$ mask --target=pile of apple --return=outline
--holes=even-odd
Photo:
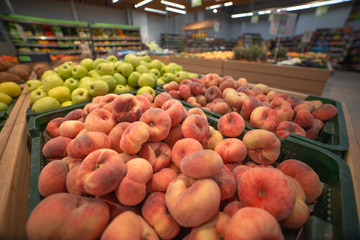
[[[82,109],[73,110],[64,116],[52,119],[46,126],[45,133],[49,138],[41,151],[49,162],[41,171],[38,183],[39,192],[44,198],[34,209],[28,219],[26,227],[28,239],[168,239],[183,237],[187,239],[231,239],[283,239],[282,228],[299,229],[309,218],[309,204],[314,203],[322,192],[323,186],[314,170],[299,160],[291,159],[276,163],[280,153],[281,143],[274,133],[263,129],[256,129],[246,132],[242,140],[237,137],[244,131],[245,122],[238,113],[232,112],[221,117],[216,127],[210,126],[204,113],[200,108],[185,109],[179,100],[173,99],[169,93],[164,92],[154,97],[148,93],[140,95],[124,94],[120,95],[112,94],[96,97]]]
[[[89,58],[81,60],[80,65],[68,60],[52,70],[48,70],[43,73],[40,80],[27,80],[25,87],[30,92],[30,99],[33,112],[41,112],[88,101],[97,96],[102,96],[111,93],[119,94],[132,91],[138,89],[140,93],[150,91],[149,88],[153,88],[157,85],[166,83],[164,81],[180,81],[191,76],[188,72],[183,71],[182,67],[174,63],[164,64],[158,60],[153,60],[148,56],[144,56],[140,57],[133,54],[127,54],[123,61],[119,61],[115,55],[108,56],[106,59],[100,58],[93,60]]]
[[[201,78],[186,79],[179,84],[175,82],[168,83],[163,85],[163,89],[168,91],[171,96],[177,99],[184,100],[191,104],[219,114],[223,115],[229,112],[236,112],[240,114],[246,122],[252,127],[260,129],[265,129],[274,132],[278,137],[283,138],[292,133],[315,140],[317,139],[325,121],[327,121],[337,115],[337,108],[331,104],[324,104],[319,100],[307,101],[303,99],[293,98],[285,93],[281,93],[270,89],[267,85],[259,83],[249,87],[247,79],[243,78],[235,80],[230,76],[221,77],[217,74],[213,73],[209,73]]]
[[[11,103],[13,102],[16,97],[20,96],[20,95],[22,91],[21,87],[16,83],[14,82],[4,82],[0,83],[0,112],[2,111],[6,111]]]

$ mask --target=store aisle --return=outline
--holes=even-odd
[[[322,97],[334,99],[340,101],[342,101],[346,103],[350,113],[351,118],[359,144],[360,142],[360,73],[356,72],[344,71],[335,71],[328,80],[322,95]]]

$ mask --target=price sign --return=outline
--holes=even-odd
[[[281,12],[279,13],[274,13],[270,28],[270,34],[279,35],[289,36],[292,35],[296,21],[297,15],[298,14],[294,13]]]

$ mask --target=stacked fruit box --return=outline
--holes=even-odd
[[[322,239],[327,237],[335,239],[354,239],[354,237],[359,236],[359,226],[358,217],[355,210],[356,206],[354,192],[350,170],[343,160],[337,155],[315,145],[297,139],[290,136],[284,139],[276,140],[281,144],[279,153],[275,161],[268,167],[255,169],[268,169],[272,171],[271,166],[276,168],[289,159],[294,159],[298,160],[298,164],[305,164],[311,168],[317,175],[323,185],[322,192],[315,202],[309,205],[310,215],[304,225],[299,228],[291,229],[282,228],[281,231],[285,239],[294,239],[298,236],[308,239]],[[29,132],[32,139],[31,160],[31,172],[30,180],[28,214],[30,216],[34,209],[43,199],[39,190],[39,177],[45,166],[49,163],[43,152],[44,147],[49,139],[46,130],[49,122],[57,118],[66,116],[69,113],[79,108],[73,105],[72,108],[60,109],[31,118],[29,122]],[[189,228],[185,224],[181,224],[180,230],[173,239],[181,239],[196,230]],[[213,116],[207,115],[207,123],[217,131],[220,130],[219,119]],[[244,126],[244,131],[236,138],[245,143],[245,135],[254,130]],[[251,162],[252,158],[249,154],[244,161],[245,164]],[[224,211],[227,201],[225,201],[220,205],[220,209]],[[191,106],[183,105],[188,111],[192,113]],[[191,171],[188,164],[187,170],[189,174],[196,174]],[[183,173],[186,171],[186,166],[180,166]],[[140,205],[144,208],[146,203],[141,201]],[[281,194],[282,189],[279,189],[279,194]],[[190,201],[186,204],[191,206]],[[223,139],[228,139],[225,135]],[[251,168],[251,164],[246,166]],[[162,93],[157,92],[158,96]],[[156,106],[156,97],[154,103]],[[87,109],[91,108],[90,104]]]

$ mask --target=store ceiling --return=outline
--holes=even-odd
[[[201,6],[195,7],[191,7],[191,0],[168,0],[168,1],[186,6],[186,12],[204,11],[207,7],[218,4],[223,4],[227,2],[233,2],[233,6],[219,8],[218,11],[225,11],[229,13],[236,13],[247,12],[253,10],[257,10],[267,8],[278,7],[291,6],[308,2],[311,1],[297,0],[202,0]],[[127,9],[125,8],[135,9],[135,4],[137,4],[143,0],[120,0],[116,3],[112,3],[112,0],[59,0],[62,1],[72,1],[78,4],[82,4],[87,5],[98,7],[106,7],[116,9]],[[138,8],[135,10],[144,11],[144,7],[165,11],[166,5],[162,4],[160,0],[154,0]],[[168,13],[170,16],[177,15],[177,13],[169,12]],[[146,12],[150,14],[152,12]]]

